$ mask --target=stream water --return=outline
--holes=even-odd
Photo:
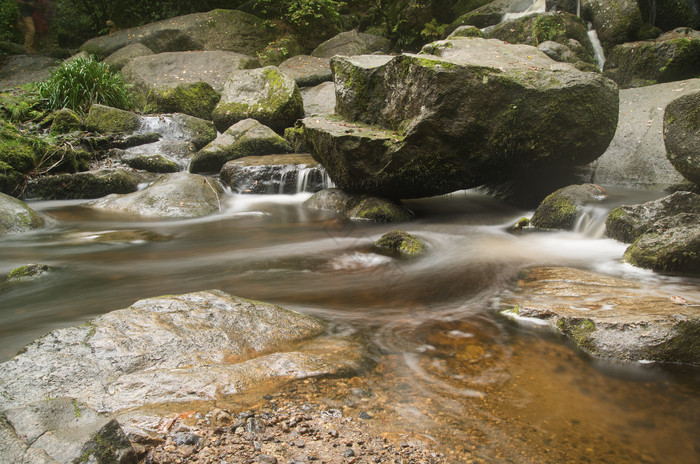
[[[377,430],[408,430],[436,440],[454,463],[478,458],[486,462],[552,462],[697,463],[700,449],[700,369],[652,364],[620,364],[591,360],[545,327],[519,326],[493,310],[493,300],[512,286],[518,270],[527,265],[565,265],[638,280],[693,301],[700,300],[700,281],[656,274],[621,263],[624,244],[602,237],[601,217],[617,204],[648,201],[662,193],[612,189],[610,199],[592,210],[576,232],[508,234],[506,227],[530,212],[512,208],[473,191],[407,202],[418,220],[400,226],[427,242],[430,252],[415,260],[400,260],[373,253],[370,244],[395,226],[350,222],[330,212],[306,209],[301,203],[308,195],[228,195],[222,213],[193,220],[145,220],[96,212],[75,201],[35,202],[30,204],[46,218],[46,226],[30,233],[5,237],[0,242],[0,275],[17,266],[34,262],[52,265],[57,270],[33,282],[0,286],[0,358],[7,360],[29,341],[55,328],[79,324],[99,314],[128,306],[140,298],[217,288],[239,296],[272,302],[330,320],[336,332],[360,334],[373,354],[373,364],[352,383],[342,379],[320,382],[323,397],[341,396],[346,406],[368,411]]]

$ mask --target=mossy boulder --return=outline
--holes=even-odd
[[[636,0],[617,0],[613,1],[605,0],[581,0],[581,8],[582,16],[588,20],[592,20],[593,27],[597,32],[599,38],[606,49],[618,44],[629,42],[636,39],[639,30],[642,24],[642,19],[638,4]]]
[[[407,232],[399,230],[394,230],[385,234],[373,244],[378,248],[389,250],[396,252],[403,256],[412,257],[423,254],[427,248],[425,244],[413,235]]]
[[[606,220],[607,236],[626,243],[632,243],[645,233],[650,230],[661,220],[681,214],[698,214],[700,210],[700,195],[690,192],[681,191],[654,201],[635,205],[621,205],[610,212]]]
[[[182,170],[181,166],[176,162],[158,154],[153,155],[139,154],[135,154],[131,155],[122,156],[121,160],[131,168],[139,170],[143,170],[154,173],[172,173]]]
[[[662,219],[655,223],[640,236],[625,252],[624,256],[627,261],[636,266],[662,272],[670,272],[694,275],[700,275],[700,214],[697,209],[695,213],[683,213]]]
[[[86,121],[86,125],[89,130],[102,133],[130,134],[140,128],[141,122],[140,117],[135,113],[99,104],[93,104],[90,108]]]
[[[289,35],[275,40],[271,42],[263,49],[258,53],[257,57],[262,67],[263,66],[278,66],[284,61],[298,55],[302,54],[303,48],[295,36]]]
[[[42,276],[49,272],[52,268],[48,265],[44,264],[27,264],[14,269],[9,273],[6,280],[9,281],[21,281],[32,280]]]
[[[488,38],[495,38],[510,43],[518,43],[536,46],[548,41],[556,42],[567,47],[572,39],[582,46],[575,49],[578,60],[593,64],[595,63],[593,48],[587,33],[587,27],[584,21],[576,16],[568,13],[537,13],[501,23],[488,32]]]
[[[213,111],[220,100],[221,94],[215,90],[212,86],[205,82],[180,84],[171,88],[155,88],[147,96],[145,111],[153,113],[181,113],[204,119],[211,120]]]
[[[389,52],[391,43],[388,39],[373,34],[361,33],[353,29],[352,31],[342,32],[322,43],[311,53],[311,56],[319,58],[330,58],[336,55],[356,55],[371,54],[377,52],[385,53]]]
[[[447,39],[459,37],[463,37],[467,38],[472,37],[482,38],[486,38],[485,34],[480,29],[475,26],[469,25],[464,25],[466,26],[461,26],[456,29],[448,35]]]
[[[622,44],[614,47],[606,56],[606,75],[615,80],[622,88],[635,87],[700,77],[700,32],[696,31],[679,34],[675,33],[665,34],[656,39]]]
[[[223,133],[196,153],[191,160],[189,170],[194,173],[203,172],[219,172],[222,166],[228,161],[247,156],[257,156],[292,152],[292,145],[270,128],[253,119],[244,119],[231,126]]]
[[[104,62],[109,65],[112,69],[121,70],[131,59],[143,56],[153,55],[155,53],[146,46],[140,43],[133,43],[135,44],[128,45],[116,51],[105,58]]]
[[[293,126],[296,120],[304,116],[303,101],[298,87],[293,79],[282,72],[276,67],[269,66],[259,69],[244,71],[237,71],[230,74],[223,91],[221,100],[214,110],[212,116],[217,129],[222,132],[241,120],[249,118],[255,119],[279,133],[283,133],[285,128]]]
[[[500,302],[502,314],[517,320],[521,318],[535,318],[567,336],[582,350],[595,357],[620,361],[632,361],[651,360],[662,362],[700,364],[700,344],[697,339],[700,332],[700,310],[697,302],[688,301],[676,294],[669,294],[661,289],[650,290],[649,284],[613,278],[567,267],[529,268],[523,271],[514,291],[505,296]]]
[[[664,115],[663,135],[667,158],[676,169],[687,179],[695,184],[700,186],[700,92],[696,92],[678,98],[670,103],[666,108]]]
[[[689,27],[697,30],[700,29],[700,9],[696,0],[679,0],[656,2],[652,2],[649,0],[645,2],[640,2],[640,7],[647,6],[642,12],[647,13],[649,18],[649,8],[653,3],[654,11],[654,25],[664,31],[668,31],[680,27]]]
[[[26,181],[26,175],[35,167],[34,150],[23,138],[2,138],[0,141],[0,192],[12,195],[17,197],[21,196],[22,190]]]
[[[147,111],[158,112],[157,106],[150,110],[150,105],[176,105],[183,108],[171,111],[183,112],[189,107],[198,114],[205,114],[207,119],[210,119],[205,110],[216,97],[214,91],[218,93],[222,92],[230,73],[237,70],[256,68],[260,65],[256,58],[242,54],[228,51],[190,51],[188,52],[170,52],[133,58],[120,70],[125,81],[133,86],[133,92],[138,104],[146,107]],[[203,82],[212,88],[204,86],[182,86],[186,84],[196,84]],[[201,96],[204,100],[198,104],[195,99]],[[177,87],[181,88],[173,92]]]
[[[339,189],[332,188],[319,191],[310,197],[303,205],[311,208],[335,211],[344,215],[353,220],[362,220],[381,223],[389,223],[404,222],[413,219],[413,213],[398,202],[376,197],[349,194]]]
[[[63,134],[81,130],[82,128],[82,122],[80,116],[74,111],[68,108],[64,108],[57,111],[54,115],[50,130],[51,134]]]
[[[535,211],[531,219],[530,225],[535,228],[546,229],[573,230],[577,220],[581,213],[581,207],[601,200],[607,197],[607,192],[600,186],[593,184],[582,184],[565,187],[554,192],[545,198]]]
[[[220,211],[224,192],[218,181],[205,177],[185,172],[164,175],[143,190],[123,195],[112,195],[90,202],[88,206],[96,209],[149,217],[178,217],[201,217]]]
[[[41,226],[43,222],[37,213],[25,203],[8,195],[0,193],[0,236],[12,233],[24,232]]]
[[[27,185],[26,197],[31,199],[50,200],[83,199],[99,198],[114,193],[127,193],[135,191],[138,185],[137,179],[125,170],[119,169],[104,169],[104,170],[80,172],[73,174],[62,174],[45,176],[33,178]]]
[[[456,38],[426,45],[421,54],[386,55],[338,56],[331,59],[336,90],[336,111],[339,117],[310,117],[301,121],[304,144],[326,169],[335,184],[346,191],[392,198],[413,198],[434,195],[522,177],[524,172],[559,168],[564,171],[589,163],[604,152],[614,134],[618,116],[618,90],[613,82],[595,73],[582,72],[568,63],[557,63],[533,46],[505,43],[496,39]]]
[[[275,35],[266,27],[263,20],[241,11],[217,9],[212,11],[175,17],[134,28],[122,29],[111,34],[90,39],[82,45],[80,49],[101,59],[128,45],[141,43],[156,53],[193,50],[231,51],[253,56],[268,43],[275,39]]]

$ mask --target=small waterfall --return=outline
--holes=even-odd
[[[305,165],[288,164],[290,165],[267,165],[242,167],[233,174],[232,189],[239,193],[262,194],[293,194],[307,192],[313,193],[326,188],[330,188],[332,184],[325,170],[321,167],[309,167]]]
[[[655,26],[656,18],[656,0],[651,0],[650,4],[649,15],[649,23],[653,26]]]
[[[577,0],[576,7],[576,16],[580,18],[581,16],[581,1],[579,0]]]
[[[505,13],[501,21],[506,21],[523,17],[531,14],[538,13],[542,13],[546,11],[546,0],[532,0],[532,2],[528,8],[521,12],[515,12]]]
[[[593,47],[596,64],[599,70],[602,71],[604,67],[605,63],[605,58],[603,49],[601,44],[598,38],[596,30],[592,28],[592,23],[588,23],[588,36],[591,43]]]
[[[605,236],[606,227],[605,226],[605,221],[609,212],[609,209],[597,206],[587,205],[582,207],[574,227],[574,232],[578,233],[584,236],[592,238],[601,238]]]

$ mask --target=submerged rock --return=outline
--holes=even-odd
[[[184,172],[165,175],[143,190],[124,195],[111,195],[87,204],[88,207],[112,211],[151,217],[201,217],[221,210],[221,198],[223,194],[223,190],[218,181],[201,176]]]
[[[687,179],[700,187],[700,91],[677,98],[666,107],[664,115],[664,141],[667,152],[667,156],[672,165]]]
[[[529,224],[533,227],[544,229],[552,229],[573,230],[577,219],[581,213],[581,206],[599,201],[607,197],[607,192],[600,186],[593,184],[582,184],[565,187],[556,191],[545,198],[535,211]]]
[[[14,269],[9,273],[7,277],[7,281],[17,281],[32,280],[41,276],[47,273],[51,270],[51,266],[44,264],[28,264]]]
[[[413,219],[413,213],[400,204],[386,199],[364,195],[355,195],[346,193],[339,189],[333,188],[318,191],[303,204],[310,208],[335,211],[344,215],[353,220],[365,220],[373,222],[386,223],[404,222]]]
[[[669,295],[631,281],[612,278],[570,268],[546,267],[526,270],[519,281],[515,294],[500,301],[500,308],[509,316],[540,319],[567,336],[583,350],[596,357],[628,361],[648,360],[700,364],[700,345],[696,342],[700,331],[700,306],[675,295]]]
[[[502,182],[539,169],[569,168],[588,163],[601,155],[614,135],[618,110],[617,88],[612,82],[595,73],[584,73],[565,63],[557,63],[535,48],[527,45],[509,45],[494,39],[457,38],[427,45],[422,55],[335,57],[331,59],[337,95],[336,110],[341,117],[311,117],[301,121],[305,144],[326,169],[334,183],[348,192],[373,194],[393,198],[413,198],[440,194],[490,183]]]
[[[391,250],[399,253],[404,256],[410,257],[417,256],[425,252],[426,246],[424,243],[411,234],[407,232],[399,230],[394,230],[385,234],[373,244],[378,248]]]
[[[91,199],[103,197],[110,194],[123,194],[136,191],[138,184],[137,178],[130,173],[122,169],[106,169],[102,170],[81,172],[73,174],[65,174],[37,177],[28,182],[25,196],[30,199],[53,200],[78,199]]]
[[[293,126],[295,121],[304,116],[303,103],[299,89],[294,80],[272,65],[264,68],[247,71],[237,71],[230,74],[223,90],[222,97],[213,112],[212,117],[217,128],[221,133],[237,122],[249,118],[255,119],[279,133],[283,132],[285,128]]]
[[[37,213],[22,201],[8,195],[0,193],[0,236],[12,233],[24,232],[41,226],[43,222]]]
[[[270,128],[253,119],[248,118],[240,121],[230,127],[193,156],[189,168],[190,172],[219,172],[223,165],[228,161],[247,156],[260,156],[264,155],[288,153],[292,152],[292,145]]]

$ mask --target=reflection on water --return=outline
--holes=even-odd
[[[689,463],[700,455],[698,434],[700,402],[698,369],[651,365],[621,365],[593,362],[544,328],[522,328],[492,312],[492,300],[511,286],[518,270],[527,265],[566,265],[644,281],[647,288],[662,288],[692,300],[700,300],[699,281],[665,276],[627,266],[620,261],[626,245],[601,237],[599,224],[605,212],[617,204],[651,200],[660,194],[617,191],[574,232],[509,234],[506,227],[530,212],[513,209],[487,197],[470,192],[407,202],[420,219],[401,226],[427,243],[430,251],[416,260],[388,257],[371,248],[374,241],[396,226],[349,222],[330,212],[305,209],[300,203],[308,196],[229,196],[223,213],[194,220],[153,221],[91,211],[76,202],[40,202],[32,204],[48,221],[44,229],[0,240],[0,274],[31,262],[50,264],[56,270],[37,282],[1,285],[0,359],[6,360],[28,342],[54,328],[81,323],[103,312],[126,307],[141,298],[215,288],[240,296],[279,304],[329,319],[337,330],[357,332],[369,343],[377,365],[357,379],[358,388],[344,388],[346,380],[321,380],[318,394],[372,412],[374,426],[387,431],[399,426],[436,439],[455,462],[612,462]]]

